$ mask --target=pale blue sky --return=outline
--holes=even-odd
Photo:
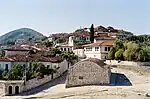
[[[150,34],[150,0],[1,0],[0,5],[0,35],[1,35],[8,32],[9,31],[20,28],[27,27],[34,29],[44,34],[45,35],[49,35],[50,33],[61,32],[71,32],[80,27],[90,26],[92,23],[96,25],[94,26],[100,25],[109,26],[109,25],[113,26],[117,28],[128,30],[135,33],[145,33]]]

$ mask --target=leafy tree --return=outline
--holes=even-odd
[[[63,52],[61,55],[62,58],[67,60],[69,63],[73,64],[74,62],[72,61],[77,61],[78,60],[78,56],[76,55],[72,52]]]
[[[63,53],[59,50],[60,49],[55,48],[51,49],[51,50],[48,54],[49,57],[54,57],[58,54],[59,54]]]
[[[108,58],[113,60],[114,58],[115,60],[115,53],[116,51],[114,47],[112,47],[108,54]]]
[[[123,60],[123,54],[124,50],[123,49],[119,49],[115,54],[115,59],[119,60]]]
[[[92,44],[94,41],[94,25],[92,23],[90,30],[90,40]]]
[[[23,67],[21,65],[17,64],[16,63],[8,73],[8,80],[21,80],[22,79],[24,74],[23,69]]]
[[[124,47],[123,42],[122,40],[116,40],[115,45],[114,45],[116,49],[117,50],[118,50]]]
[[[62,43],[66,42],[66,39],[64,38],[58,38],[56,41],[56,43]]]
[[[46,45],[46,47],[52,47],[53,43],[53,42],[46,41],[45,40],[44,45]]]

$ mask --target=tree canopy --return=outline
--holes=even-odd
[[[141,61],[143,62],[150,61],[150,46],[146,46],[143,44],[138,42],[132,41],[125,41],[117,40],[115,43],[113,49],[112,47],[108,54],[109,59],[123,60],[130,61]]]

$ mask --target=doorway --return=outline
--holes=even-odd
[[[9,95],[13,94],[12,93],[12,86],[9,86],[8,92],[9,90]]]
[[[19,94],[19,86],[16,86],[15,89],[15,94]]]

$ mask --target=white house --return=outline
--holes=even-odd
[[[14,64],[19,64],[24,67],[28,67],[30,63],[36,63],[34,62],[41,63],[45,66],[53,69],[56,68],[60,67],[59,68],[58,71],[60,74],[66,71],[69,67],[69,65],[67,61],[65,60],[60,59],[62,58],[55,57],[51,58],[47,57],[42,57],[38,58],[38,61],[36,60],[37,58],[35,57],[27,57],[23,55],[14,55],[16,56],[4,57],[0,57],[0,70],[8,70],[8,71],[12,68]]]
[[[73,51],[75,54],[76,55],[80,58],[85,58],[86,57],[84,53],[84,49],[74,49]]]
[[[60,50],[61,51],[73,51],[74,45],[74,40],[73,42],[74,36],[70,36],[69,39],[68,44],[56,44],[56,48],[57,46]]]
[[[86,58],[97,58],[103,60],[107,59],[108,57],[108,53],[113,45],[114,43],[114,41],[102,41],[98,42],[85,45],[83,45],[84,49],[84,53],[86,56]]]

